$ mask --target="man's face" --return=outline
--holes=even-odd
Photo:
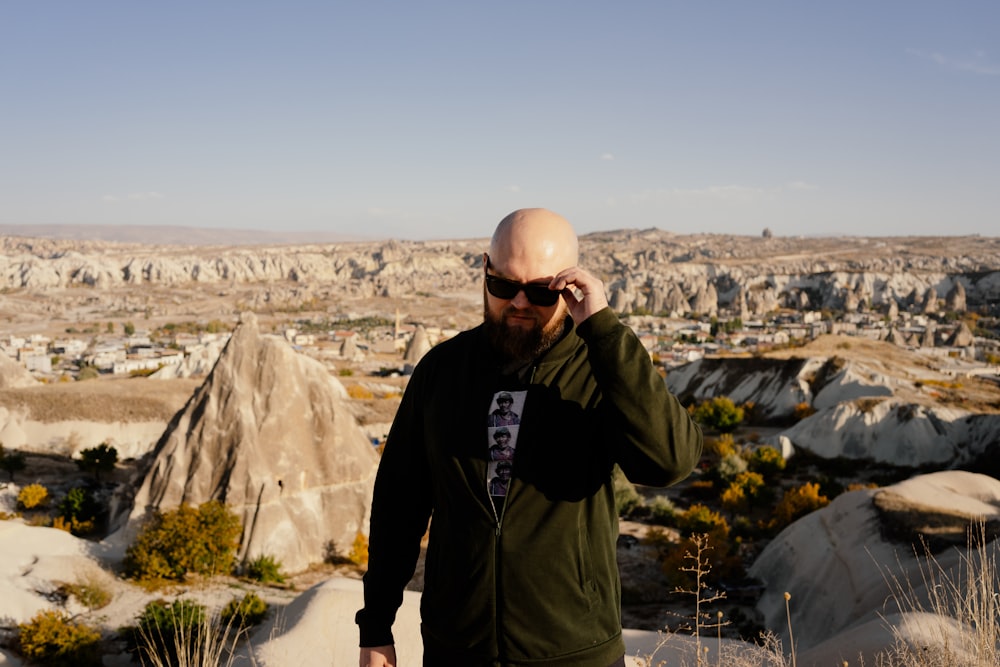
[[[523,290],[510,299],[502,299],[494,296],[487,291],[484,284],[484,323],[491,342],[495,348],[511,361],[529,361],[538,357],[559,340],[563,332],[568,309],[562,297],[553,306],[538,306],[528,300]],[[489,273],[517,282],[547,284],[560,268],[542,273],[527,267],[506,267],[504,261],[491,258]],[[505,406],[498,404],[502,411]]]
[[[498,408],[501,414],[505,415],[509,413],[512,405],[511,401],[505,400],[499,400],[498,403]]]

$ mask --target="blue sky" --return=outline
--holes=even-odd
[[[487,236],[498,219],[514,208],[543,205],[567,216],[580,231],[656,227],[681,233],[793,234],[998,234],[1000,218],[1000,2],[990,1],[693,2],[645,1],[500,2],[108,1],[9,1],[0,3],[0,224],[123,224],[336,232],[356,236],[424,239]]]

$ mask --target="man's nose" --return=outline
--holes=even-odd
[[[531,303],[527,298],[523,289],[519,289],[516,295],[510,300],[512,305],[517,308],[522,309],[529,307]]]

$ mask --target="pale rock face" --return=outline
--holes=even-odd
[[[928,464],[959,464],[971,461],[982,455],[988,446],[1000,437],[1000,415],[975,415],[943,407],[932,408],[886,399],[872,405],[855,402],[844,402],[822,410],[781,433],[796,445],[824,458],[842,457],[873,460],[903,466],[920,466]]]
[[[763,418],[777,418],[790,416],[798,404],[812,402],[812,391],[808,380],[827,360],[817,359],[764,360],[750,359],[701,359],[671,370],[666,377],[667,388],[685,403],[692,400],[699,402],[718,396],[727,396],[737,405],[752,401]]]
[[[883,536],[883,524],[875,504],[877,494],[890,493],[918,514],[923,508],[972,521],[979,516],[995,522],[1000,514],[1000,480],[959,470],[922,475],[884,489],[867,489],[842,494],[824,508],[807,515],[781,532],[763,551],[748,572],[763,581],[767,587],[757,606],[763,617],[763,626],[782,632],[784,645],[788,645],[785,592],[790,594],[791,621],[800,665],[832,665],[848,659],[854,665],[860,651],[868,664],[873,664],[874,652],[891,646],[893,639],[881,615],[899,614],[903,634],[931,646],[942,636],[927,629],[942,618],[922,618],[892,604],[892,577],[913,585],[916,598],[925,599],[926,593],[919,566],[927,567],[925,560],[916,558],[911,546],[887,541]],[[968,555],[963,548],[949,548],[935,555],[936,562],[946,571],[958,567]],[[986,546],[995,557],[998,545],[995,541]]]
[[[138,522],[152,509],[169,510],[185,503],[195,506],[213,499],[223,500],[239,515],[244,525],[239,556],[244,560],[267,554],[280,560],[287,572],[297,572],[323,559],[331,542],[338,553],[347,554],[357,533],[367,531],[367,519],[378,456],[344,403],[347,397],[342,385],[318,362],[298,354],[280,338],[260,335],[255,316],[246,314],[212,372],[169,426],[154,451],[152,463],[136,494],[126,533],[136,530]]]

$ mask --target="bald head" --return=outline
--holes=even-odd
[[[517,210],[505,217],[498,225],[491,240],[489,253],[491,261],[498,270],[508,277],[525,282],[553,276],[563,269],[577,265],[578,259],[578,243],[576,234],[569,222],[561,216],[547,209],[534,208]]]

